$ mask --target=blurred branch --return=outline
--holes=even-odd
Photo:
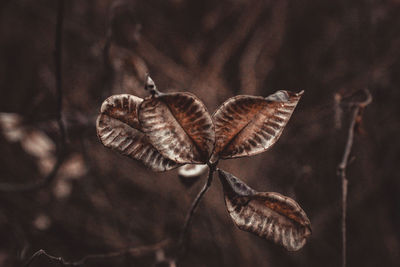
[[[355,107],[354,108],[352,117],[349,128],[347,140],[343,156],[341,162],[339,163],[337,173],[342,182],[342,221],[341,225],[342,235],[342,267],[346,267],[346,224],[347,202],[348,184],[348,180],[346,174],[347,167],[349,163],[349,157],[352,149],[354,138],[354,132],[358,123],[361,121],[362,111],[364,108],[372,102],[372,97],[370,93],[367,89],[363,89],[367,97],[365,101],[361,102],[354,102],[350,104]]]
[[[171,79],[177,82],[184,84],[190,80],[191,75],[187,68],[177,63],[170,57],[166,55],[156,47],[144,36],[142,36],[140,41],[137,47],[138,53],[144,57],[146,61],[152,64],[157,64],[158,67],[163,70],[164,74]]]
[[[64,266],[79,266],[83,265],[89,261],[92,260],[107,259],[121,256],[126,255],[131,255],[135,257],[143,256],[150,253],[154,252],[162,248],[167,246],[170,242],[169,240],[164,240],[160,242],[152,245],[144,246],[129,248],[119,251],[102,254],[90,254],[85,256],[81,259],[77,261],[70,262],[65,260],[61,257],[52,256],[42,249],[33,254],[24,267],[29,267],[32,262],[40,256],[43,255],[52,261],[56,262]]]
[[[192,203],[192,204],[186,216],[184,226],[181,231],[178,243],[178,253],[178,257],[183,255],[185,251],[185,242],[187,238],[187,233],[195,211],[200,202],[204,195],[208,190],[212,183],[213,177],[214,172],[215,172],[218,161],[212,164],[208,164],[209,169],[208,178],[202,189],[201,189],[196,197]]]
[[[268,74],[273,67],[276,54],[282,44],[287,14],[287,1],[279,1],[272,6],[271,18],[256,29],[248,43],[242,55],[239,66],[240,78],[240,93],[253,95],[257,94]]]
[[[222,43],[218,44],[216,48],[211,53],[206,63],[195,77],[193,82],[191,85],[192,88],[200,88],[207,91],[207,95],[209,99],[218,99],[218,95],[225,90],[227,86],[226,81],[222,75],[224,68],[228,62],[233,56],[235,52],[241,46],[252,31],[264,10],[266,5],[265,1],[259,1],[257,0],[253,2],[247,2],[240,7],[243,11],[236,21],[239,22],[232,26],[232,31],[227,36],[222,38]],[[209,86],[212,86],[213,90],[207,90]],[[230,12],[227,10],[223,12]]]
[[[258,19],[264,9],[265,2],[261,1],[255,1],[255,3],[249,3],[238,20],[237,19],[238,23],[234,27],[234,29],[226,39],[224,39],[223,43],[216,48],[210,58],[203,73],[200,77],[206,77],[214,75],[214,77],[219,76],[223,70],[223,68],[228,61],[232,56],[234,52],[243,42],[248,35],[252,30]]]
[[[104,72],[104,85],[106,89],[103,93],[106,98],[110,94],[112,90],[112,86],[115,78],[115,71],[111,61],[111,57],[110,52],[113,40],[113,37],[112,22],[114,18],[115,14],[114,10],[117,5],[121,3],[117,2],[114,3],[113,2],[109,11],[106,28],[106,38],[105,43],[103,49],[103,54]]]
[[[36,190],[41,188],[51,183],[55,178],[57,173],[65,158],[66,134],[65,126],[63,122],[62,113],[62,101],[63,97],[62,84],[62,39],[64,15],[64,0],[59,0],[58,5],[57,19],[55,33],[55,46],[54,55],[55,65],[56,87],[56,101],[57,107],[56,114],[57,123],[60,133],[60,140],[57,146],[57,160],[49,174],[45,178],[41,180],[30,183],[24,184],[16,184],[0,183],[0,191],[5,192],[24,192]]]
[[[111,62],[110,55],[110,51],[112,43],[112,35],[111,28],[112,27],[108,26],[106,37],[106,40],[103,49],[103,58],[105,73],[106,78],[105,79],[107,84],[109,85],[106,91],[109,95],[112,88],[112,84],[114,79],[114,69]]]
[[[64,124],[62,118],[62,109],[63,111],[62,104],[63,95],[62,86],[62,54],[63,32],[64,10],[64,0],[59,0],[58,5],[58,9],[56,26],[55,41],[55,46],[54,55],[56,75],[56,88],[57,96],[56,94],[57,102],[57,123],[59,127],[61,137],[60,141],[61,145],[58,150],[65,148],[66,138],[66,133]]]

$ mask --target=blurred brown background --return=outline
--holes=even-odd
[[[230,220],[224,205],[221,185],[217,179],[199,207],[193,221],[190,248],[179,266],[339,266],[341,262],[341,182],[335,173],[343,153],[351,112],[344,103],[339,110],[333,99],[337,93],[347,101],[363,97],[358,91],[366,87],[372,92],[373,103],[365,109],[362,123],[357,128],[351,162],[348,168],[349,189],[348,208],[348,266],[398,266],[400,259],[400,182],[398,172],[399,136],[400,34],[400,1],[345,1],[259,1],[255,0],[191,1],[177,0],[119,1],[65,0],[63,48],[63,116],[67,132],[67,156],[53,183],[39,190],[25,193],[0,192],[0,266],[21,266],[38,248],[69,260],[76,260],[87,254],[115,251],[131,246],[142,246],[177,237],[190,204],[205,180],[204,176],[189,189],[180,183],[176,170],[159,174],[144,169],[140,164],[103,147],[96,137],[95,120],[103,99],[112,94],[128,93],[144,97],[143,82],[145,73],[149,72],[161,91],[188,91],[199,95],[211,113],[226,99],[237,94],[269,95],[278,90],[306,91],[278,143],[267,152],[254,157],[221,162],[221,167],[241,178],[257,190],[278,192],[291,197],[300,203],[312,222],[313,234],[307,245],[299,252],[291,253],[269,242],[237,229]],[[0,5],[0,99],[1,127],[0,182],[25,183],[41,179],[49,173],[56,159],[55,149],[58,139],[55,75],[53,51],[58,0],[1,0]],[[87,266],[150,266],[156,262],[154,252],[142,257],[124,256],[88,262]],[[43,256],[30,266],[57,266]],[[165,247],[165,257],[173,257],[173,248]]]

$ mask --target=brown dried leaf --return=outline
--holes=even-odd
[[[219,158],[226,159],[254,155],[265,151],[277,141],[296,106],[303,92],[295,93],[281,90],[265,98],[263,97],[241,95],[229,99],[219,107],[217,111],[213,114],[213,120],[215,125],[216,137],[215,149],[213,153],[213,161]]]
[[[258,192],[249,187],[245,183],[229,173],[218,169],[219,177],[223,185],[225,197],[225,202],[229,213],[232,219],[239,229],[250,232],[284,247],[289,251],[296,251],[302,248],[311,234],[311,225],[307,216],[300,206],[293,200],[278,193],[272,192]]]
[[[206,163],[208,160],[213,149],[215,138],[214,128],[212,120],[205,106],[198,98],[191,94],[187,93],[174,93],[162,94],[160,93],[145,99],[140,106],[139,111],[139,119],[143,130],[146,134],[155,148],[165,157],[169,158],[179,163]]]
[[[103,145],[131,158],[141,161],[146,166],[154,171],[166,171],[180,166],[173,161],[164,157],[153,147],[144,133],[138,120],[137,113],[139,106],[143,99],[137,97],[132,95],[124,94],[119,95],[114,95],[105,100],[101,107],[101,112],[97,119],[97,134]]]

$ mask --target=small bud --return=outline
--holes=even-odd
[[[154,82],[151,77],[147,74],[146,77],[145,86],[145,90],[147,90],[153,95],[158,93],[157,87],[156,86]]]

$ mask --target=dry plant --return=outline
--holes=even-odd
[[[233,175],[216,167],[220,159],[229,159],[250,156],[266,151],[277,141],[291,116],[304,91],[297,93],[286,91],[279,91],[267,97],[243,95],[233,97],[224,102],[211,116],[202,102],[195,95],[185,92],[163,93],[159,91],[151,78],[147,76],[145,87],[151,94],[144,99],[129,94],[113,95],[103,102],[97,121],[97,134],[103,145],[131,158],[141,162],[150,169],[157,172],[170,170],[185,164],[208,164],[208,178],[205,184],[194,200],[188,213],[178,242],[180,253],[184,251],[188,228],[198,204],[213,182],[213,174],[217,169],[224,191],[226,207],[232,219],[239,229],[250,232],[282,246],[290,251],[296,251],[302,248],[311,234],[311,224],[306,214],[294,200],[274,192],[257,192]]]
[[[368,89],[363,89],[366,96],[366,100],[359,102],[351,102],[349,107],[353,108],[353,111],[348,131],[347,139],[342,159],[338,166],[337,170],[337,174],[341,180],[342,184],[342,216],[341,220],[342,242],[342,267],[346,267],[347,263],[347,228],[346,224],[347,210],[348,186],[348,181],[346,173],[349,162],[351,152],[354,140],[354,133],[358,126],[359,128],[362,121],[363,109],[372,102],[372,97]],[[335,97],[339,103],[342,97],[338,93]],[[336,113],[341,114],[341,109],[339,104],[336,109]]]
[[[389,102],[397,93],[398,39],[389,25],[398,25],[392,2],[350,3],[343,1],[328,5],[310,1],[300,4],[288,1],[207,1],[201,10],[185,1],[113,1],[95,2],[59,0],[58,12],[47,3],[4,1],[3,24],[16,27],[3,27],[4,87],[2,111],[18,113],[23,125],[45,133],[55,147],[49,153],[54,162],[44,171],[28,163],[21,165],[25,139],[20,153],[18,143],[2,142],[11,153],[2,153],[5,169],[0,186],[3,207],[0,216],[3,245],[0,250],[0,265],[15,265],[29,260],[28,265],[40,265],[40,260],[62,265],[106,265],[110,262],[140,263],[158,261],[160,252],[178,257],[187,249],[191,225],[196,225],[189,256],[181,259],[189,266],[273,265],[304,266],[338,265],[341,253],[342,266],[362,264],[396,266],[399,248],[396,227],[397,180],[393,176],[393,168],[396,164],[396,124],[397,104]],[[240,169],[234,161],[223,166],[250,184],[283,192],[304,204],[313,222],[313,241],[299,253],[291,254],[257,241],[250,236],[223,224],[227,218],[222,205],[213,205],[217,199],[213,196],[204,197],[212,182],[214,172],[218,172],[223,186],[228,211],[236,226],[286,247],[301,246],[307,239],[306,235],[296,244],[296,229],[309,230],[307,226],[299,226],[295,219],[307,223],[306,216],[296,203],[276,193],[258,193],[232,175],[216,167],[217,161],[264,151],[276,141],[280,133],[268,132],[276,137],[266,140],[261,132],[245,138],[258,124],[238,124],[266,115],[257,109],[256,97],[236,97],[229,100],[211,117],[197,98],[184,93],[179,95],[156,93],[146,98],[140,92],[145,72],[157,73],[158,83],[177,88],[188,87],[210,107],[235,94],[266,95],[269,88],[307,88],[309,95],[306,105],[292,126],[296,133],[287,135],[272,157],[265,155],[245,162],[247,175],[239,173]],[[190,208],[185,219],[180,216],[191,191],[168,197],[182,188],[173,181],[146,181],[151,175],[136,164],[110,154],[98,144],[94,131],[99,104],[108,96],[122,92],[144,97],[127,96],[109,100],[133,102],[138,115],[131,119],[142,131],[109,115],[109,126],[114,130],[123,129],[129,144],[118,136],[110,143],[118,152],[129,153],[129,146],[138,145],[129,156],[156,171],[179,168],[180,179],[190,184],[209,168],[208,180]],[[63,180],[62,176],[71,154],[80,156],[84,171],[79,180],[69,183],[69,196],[60,200],[53,191]],[[178,98],[198,106],[199,115],[182,113],[181,122],[166,120],[163,134],[152,124],[178,105]],[[358,88],[369,87],[376,103],[363,112],[369,101],[348,103],[342,100]],[[135,190],[154,200],[152,209],[140,204],[144,197]],[[52,226],[37,227],[35,219],[45,217]],[[145,101],[149,106],[144,124],[139,116]],[[173,132],[190,115],[187,126],[170,138]],[[207,209],[195,211],[201,201],[207,201]],[[192,131],[198,131],[199,140],[187,138]],[[211,128],[201,129],[201,119],[206,119]],[[177,239],[158,246],[165,236]],[[360,132],[361,119],[366,120],[366,132]],[[55,27],[55,48],[46,35],[52,36]],[[332,95],[340,96],[333,107],[330,103]],[[33,45],[20,47],[21,39]],[[121,108],[121,118],[127,117],[125,108]],[[285,145],[302,149],[287,151]],[[35,55],[42,55],[38,61],[29,60]],[[163,220],[152,223],[154,214]],[[266,175],[276,180],[258,179]],[[166,182],[170,188],[160,192]],[[335,130],[330,124],[335,115]],[[153,111],[157,116],[149,120]],[[200,250],[208,254],[204,258]]]

